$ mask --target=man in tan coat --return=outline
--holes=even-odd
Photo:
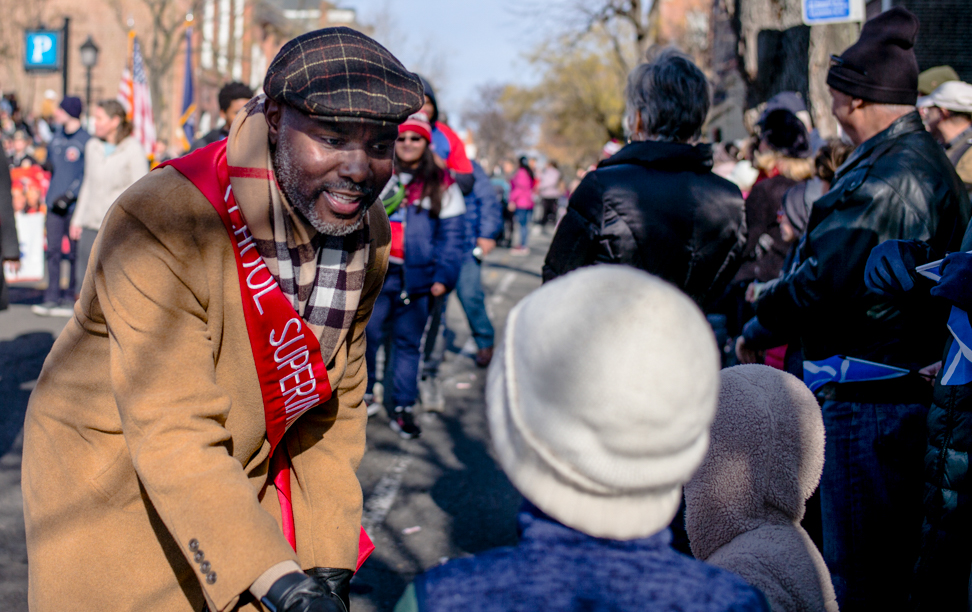
[[[382,206],[370,206],[391,174],[397,125],[422,105],[422,83],[375,41],[344,27],[305,34],[285,45],[269,68],[262,96],[253,99],[235,120],[228,138],[149,174],[118,198],[102,226],[74,315],[49,355],[30,402],[25,425],[23,483],[29,564],[29,598],[32,611],[96,610],[181,611],[256,609],[298,611],[347,609],[347,584],[358,560],[362,496],[355,472],[365,447],[365,328],[386,270],[389,228]]]

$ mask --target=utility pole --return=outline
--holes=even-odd
[[[69,42],[69,30],[70,18],[65,16],[63,27],[63,39],[61,52],[62,54],[62,98],[67,97],[68,93],[69,54],[70,45]]]

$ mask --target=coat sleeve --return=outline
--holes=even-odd
[[[543,281],[546,282],[581,267],[593,264],[596,259],[603,218],[603,200],[604,190],[594,171],[586,175],[570,198],[566,214],[558,226],[543,266]]]
[[[215,257],[209,249],[220,249],[213,236],[227,236],[219,218],[212,209],[179,216],[165,212],[165,204],[200,197],[186,181],[185,186],[157,194],[129,190],[105,221],[95,273],[95,281],[108,332],[111,382],[121,421],[123,434],[140,483],[169,534],[192,568],[199,570],[201,562],[193,561],[196,554],[209,563],[213,577],[199,571],[194,572],[211,609],[221,611],[233,608],[239,597],[264,571],[278,563],[296,557],[273,517],[261,507],[258,496],[239,461],[231,455],[233,440],[225,425],[233,406],[229,394],[216,383],[214,343],[208,319],[211,273],[205,263]]]
[[[799,246],[800,264],[791,272],[768,284],[755,306],[756,313],[760,323],[774,334],[786,336],[798,336],[801,323],[806,317],[812,315],[817,319],[829,312],[839,317],[842,308],[846,308],[849,301],[861,297],[866,290],[864,283],[864,272],[870,252],[882,240],[880,233],[864,224],[856,224],[844,219],[843,211],[837,210],[810,231]]]
[[[452,184],[443,195],[442,208],[436,227],[436,232],[433,238],[435,257],[435,272],[433,278],[433,283],[442,283],[449,290],[455,287],[458,278],[464,252],[463,246],[465,235],[465,202],[458,185]]]
[[[365,450],[365,432],[368,418],[363,398],[367,382],[367,370],[365,361],[366,327],[381,289],[387,267],[390,233],[384,211],[375,206],[372,221],[372,236],[375,248],[355,318],[347,334],[346,347],[329,367],[340,366],[343,360],[343,373],[337,381],[332,377],[334,393],[330,401],[304,414],[286,435],[292,463],[292,487],[298,554],[302,568],[325,567],[355,570],[362,509],[362,494],[356,471]],[[378,227],[377,217],[385,227]]]
[[[503,229],[502,205],[496,194],[495,188],[482,167],[474,161],[474,170],[475,182],[472,190],[479,201],[479,224],[475,238],[494,239]]]
[[[148,173],[150,169],[148,160],[140,146],[134,149],[136,154],[131,155],[128,166],[129,174],[127,184],[132,185]]]
[[[91,180],[82,180],[81,185],[78,192],[76,206],[72,218],[72,225],[79,226],[83,223],[88,210],[91,206],[90,202],[91,198]],[[85,146],[84,164],[85,168],[84,176],[93,177],[94,173],[91,169],[92,164],[94,163],[93,150],[95,143],[94,139],[89,139]]]

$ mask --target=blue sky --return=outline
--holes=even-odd
[[[529,35],[528,24],[509,10],[511,0],[341,0],[340,7],[357,9],[360,22],[379,24],[376,36],[412,70],[439,72],[441,84],[440,107],[449,112],[451,118],[458,119],[466,100],[472,98],[478,85],[488,82],[526,82],[530,80],[528,68],[520,56],[539,42],[539,37]]]

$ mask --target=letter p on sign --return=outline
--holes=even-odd
[[[54,44],[51,36],[43,35],[39,35],[32,38],[33,46],[32,55],[31,59],[32,63],[40,64],[45,63],[44,55],[53,49]]]

